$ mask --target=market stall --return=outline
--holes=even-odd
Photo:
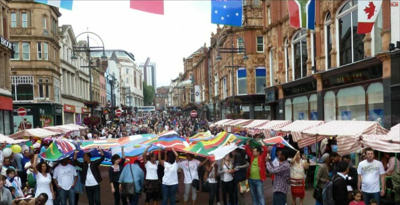
[[[392,153],[400,153],[400,124],[396,124],[398,125],[393,126],[390,130],[386,135],[374,135],[376,134],[368,135],[363,135],[360,140],[361,140],[362,145],[365,147],[370,147],[375,150],[383,152]]]

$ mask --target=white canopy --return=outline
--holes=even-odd
[[[23,130],[12,135],[10,135],[10,138],[17,139],[21,139],[24,137],[35,137],[44,138],[52,136],[56,136],[57,135],[62,134],[62,132],[57,132],[51,131],[44,129],[40,128],[37,128],[33,129],[29,129]]]
[[[363,135],[361,141],[361,142],[364,146],[365,147],[370,147],[376,150],[384,152],[393,153],[400,153],[400,124],[396,124],[398,125],[393,126],[387,134],[388,135],[374,135],[376,134],[370,135]]]

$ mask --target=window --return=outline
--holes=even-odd
[[[271,13],[270,6],[268,6],[267,9],[268,21],[268,25],[272,24],[271,23]]]
[[[368,98],[368,120],[371,121],[375,121],[379,123],[383,126],[383,116],[384,112],[383,101],[383,87],[382,83],[372,83],[372,84],[368,86],[367,92]]]
[[[223,94],[222,99],[228,98],[227,97],[227,79],[228,78],[224,77],[222,83],[222,90]]]
[[[50,96],[49,85],[50,87],[49,83],[50,85],[50,82],[48,78],[47,77],[45,81],[46,85],[45,83],[46,94],[46,98],[49,98]]]
[[[129,83],[129,78],[126,78],[126,83]]]
[[[37,42],[37,58],[38,60],[42,60],[42,46],[41,42]]]
[[[318,120],[318,111],[317,96],[316,94],[312,94],[310,97],[309,101],[310,107],[310,120]]]
[[[285,72],[286,82],[289,82],[289,56],[288,45],[289,47],[288,43],[288,39],[285,40],[285,44],[284,47],[285,45],[284,51],[285,49]]]
[[[292,104],[290,99],[287,99],[285,102],[285,120],[290,121],[292,121]]]
[[[263,68],[256,68],[256,73],[255,71],[256,77],[256,94],[262,94],[264,93],[264,89],[266,84],[266,69],[262,67]]]
[[[43,19],[43,29],[47,29],[47,20],[44,16]]]
[[[273,51],[271,48],[269,51],[269,68],[270,74],[269,72],[270,76],[270,86],[273,86],[274,84],[274,70],[273,66],[274,68],[273,55]]]
[[[309,111],[308,104],[308,98],[305,96],[301,96],[303,97],[297,97],[293,99],[293,120],[308,120],[308,115]]]
[[[126,74],[129,74],[129,70],[130,69],[126,68]]]
[[[136,71],[134,69],[134,87],[136,87]]]
[[[44,60],[48,60],[48,43],[44,43]]]
[[[332,121],[336,120],[336,99],[335,94],[333,91],[329,91],[325,94],[324,99],[324,120],[328,122],[328,121]]]
[[[240,95],[246,95],[247,93],[247,72],[245,68],[239,68],[237,71],[237,94]]]
[[[12,84],[12,88],[13,100],[16,101],[30,100],[34,100],[34,83],[33,76],[11,76]]]
[[[44,98],[44,90],[43,85],[44,87],[43,83],[43,79],[41,78],[39,78],[38,81],[38,85],[39,93],[38,91],[39,95],[39,98]]]
[[[361,86],[355,86],[357,87],[353,87],[341,89],[337,92],[338,112],[339,117],[338,120],[357,120],[364,121],[366,120],[365,105],[365,92],[363,87]]]
[[[16,13],[14,12],[12,12],[11,15],[11,28],[13,28],[17,27]]]
[[[23,57],[22,55],[23,59],[24,60],[30,60],[30,43],[22,43],[22,49]]]
[[[308,58],[307,49],[307,30],[303,29],[295,35],[292,42],[292,48],[293,68],[294,72],[292,72],[293,80],[299,79],[307,76],[307,62]]]
[[[245,49],[243,39],[242,38],[238,38],[237,42],[238,48],[239,53],[243,53]]]
[[[27,28],[28,26],[28,19],[27,14],[28,13],[24,12],[22,14],[22,26],[23,28]]]
[[[263,36],[257,36],[257,52],[264,52],[264,44],[263,40],[264,40]]]
[[[219,83],[218,80],[218,74],[215,74],[214,79],[215,79],[214,90],[214,96],[218,96],[218,92],[219,94],[218,89],[219,89],[218,84]]]
[[[13,42],[14,51],[14,55],[12,59],[13,60],[20,60],[19,44],[18,42]]]
[[[325,19],[325,42],[326,46],[325,47],[325,53],[326,59],[325,57],[326,70],[330,69],[332,65],[331,62],[332,41],[331,30],[331,23],[332,25],[331,15],[332,14],[328,13]]]
[[[339,11],[337,17],[337,28],[338,36],[337,41],[338,53],[337,58],[339,65],[345,65],[357,61],[364,59],[364,45],[363,40],[366,34],[357,34],[358,15],[357,6],[357,1],[352,0],[345,3]]]

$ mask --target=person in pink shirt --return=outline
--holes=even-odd
[[[362,196],[362,193],[360,191],[356,190],[357,191],[354,191],[353,195],[354,199],[355,200],[351,201],[349,205],[365,205],[365,203],[361,200]]]

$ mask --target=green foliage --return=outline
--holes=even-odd
[[[147,83],[143,81],[143,88],[144,104],[146,106],[150,106],[152,103],[154,99],[154,97],[155,91],[153,87],[149,85],[147,85]]]

